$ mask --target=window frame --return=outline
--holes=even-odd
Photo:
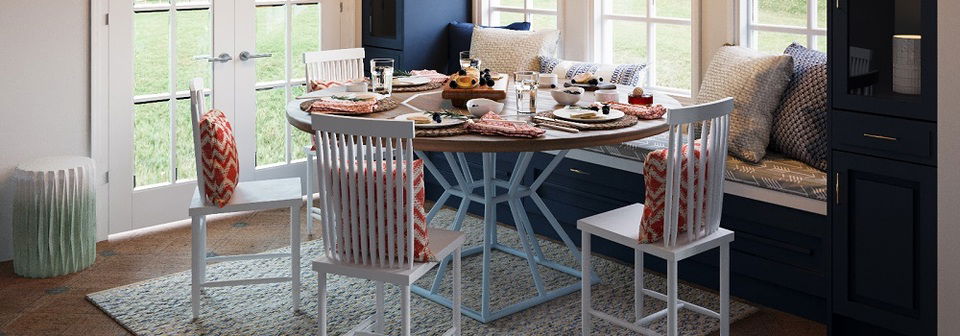
[[[533,7],[533,0],[523,0],[523,7],[495,6],[491,3],[493,0],[482,0],[483,14],[482,22],[486,25],[493,25],[495,14],[499,12],[506,13],[510,13],[523,14],[525,22],[531,22],[531,15],[551,15],[557,17],[557,28],[562,29],[564,20],[562,15],[563,11],[563,0],[557,0],[557,8],[553,10]]]
[[[806,36],[805,46],[812,49],[827,52],[827,50],[819,50],[817,47],[819,38],[828,38],[828,27],[818,27],[819,16],[818,9],[819,1],[823,1],[827,3],[827,11],[829,14],[829,0],[806,0],[807,4],[806,26],[802,27],[798,26],[767,24],[759,23],[758,18],[757,11],[759,7],[757,2],[762,0],[741,0],[739,4],[741,8],[739,15],[740,29],[739,29],[741,45],[754,49],[758,49],[758,32],[765,32],[793,34]]]

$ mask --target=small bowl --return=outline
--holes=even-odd
[[[595,93],[597,102],[605,103],[614,102],[619,102],[619,92],[616,90],[596,90]]]
[[[483,98],[476,98],[467,101],[466,104],[468,110],[473,116],[477,117],[481,117],[489,112],[493,112],[500,115],[504,107],[504,104],[489,99]]]
[[[539,74],[539,88],[555,88],[559,86],[559,80],[557,74]]]
[[[560,105],[573,105],[580,101],[585,92],[584,88],[576,87],[568,87],[566,88],[559,88],[551,91],[551,94],[554,100]],[[579,92],[576,94],[572,94],[564,91]]]

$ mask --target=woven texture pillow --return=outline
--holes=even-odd
[[[556,56],[560,35],[559,31],[554,30],[534,31],[516,31],[504,29],[476,27],[473,32],[470,50],[482,61],[481,67],[505,74],[510,74],[516,71],[535,71],[540,69],[538,56],[542,55],[549,56]]]
[[[636,86],[645,74],[646,64],[626,64],[618,65],[578,62],[563,60],[547,56],[539,56],[540,68],[540,73],[552,73],[557,75],[561,78],[572,78],[577,75],[583,73],[593,73],[602,78],[607,82],[629,86]]]
[[[640,226],[639,243],[652,243],[663,239],[664,229],[666,196],[667,158],[668,149],[659,149],[648,154],[644,162],[643,173],[645,185],[645,192],[644,211]],[[684,144],[681,148],[681,174],[678,227],[680,232],[686,231],[687,219],[687,200],[688,186],[686,182],[687,176],[687,156],[688,146]],[[702,182],[699,177],[699,167],[694,167],[694,190],[700,186]],[[693,155],[699,162],[700,154],[700,143],[696,142]],[[694,199],[695,204],[701,204],[701,214],[705,216],[705,201]]]
[[[770,140],[773,123],[773,114],[781,100],[784,92],[791,79],[793,71],[793,59],[787,55],[766,55],[748,48],[728,46],[720,49],[715,55],[704,77],[697,99],[698,104],[711,102],[733,96],[735,105],[730,117],[730,128],[728,142],[729,153],[748,162],[758,163],[765,155]]]
[[[465,23],[454,21],[449,23],[447,27],[448,41],[448,67],[445,73],[451,73],[460,69],[459,58],[459,53],[470,49],[472,41],[472,36],[475,25],[472,23]],[[486,28],[496,28],[520,31],[529,31],[531,27],[531,22],[515,22],[508,25],[494,27],[480,26]]]
[[[794,57],[794,77],[784,96],[779,108],[775,114],[771,143],[772,149],[821,170],[827,170],[827,132],[826,128],[827,106],[827,54],[795,44],[791,44],[784,53]]]
[[[429,248],[429,238],[426,220],[423,161],[418,159],[414,161],[412,169],[413,177],[413,186],[414,254],[414,260],[418,262],[427,262],[436,261],[436,257]],[[359,181],[362,176],[364,181],[368,181],[368,176],[374,180],[380,179],[387,186],[387,175],[379,176],[380,172],[375,169],[371,172],[367,170],[365,163],[360,163],[360,167],[347,175],[354,177],[349,180]],[[338,246],[347,246],[344,237],[351,236],[350,227],[351,209],[342,209],[340,227],[343,231],[339,233]],[[350,187],[341,190],[347,190],[346,196],[359,210],[361,202],[371,207],[370,198],[366,194],[362,195],[358,192],[354,194],[350,191],[361,190],[357,184],[356,188]],[[398,208],[399,202],[394,202],[393,222],[396,226],[394,233],[395,238],[406,225],[399,215],[403,213],[403,208]],[[384,196],[385,200],[390,199],[388,195],[392,194],[394,201],[401,197],[404,209],[406,205],[406,194],[400,195],[395,185],[391,185],[386,188]],[[367,235],[367,246],[379,246],[378,237],[378,231]],[[389,207],[385,203],[382,208],[375,208],[373,212],[377,216],[388,212]],[[366,228],[370,225],[377,226],[377,218],[367,218],[368,222]],[[403,186],[408,178],[405,171],[400,172]],[[393,248],[395,256],[399,251],[399,246],[389,247]],[[396,184],[397,172],[392,171],[393,180]],[[346,250],[352,254],[353,248],[349,245]],[[363,247],[357,241],[353,246]],[[388,167],[384,166],[381,171],[387,171]],[[367,216],[367,212],[361,212],[360,215]],[[369,184],[366,190],[370,190]]]
[[[239,165],[236,144],[231,125],[223,112],[213,109],[203,115],[199,121],[200,143],[202,172],[204,177],[204,193],[211,202],[221,208],[228,204],[233,195],[238,182]]]

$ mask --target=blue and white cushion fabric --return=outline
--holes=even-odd
[[[622,64],[618,65],[593,63],[569,61],[547,56],[540,56],[540,73],[551,73],[556,75],[561,78],[572,78],[577,75],[583,73],[593,73],[598,77],[603,78],[605,82],[629,86],[637,86],[645,75],[647,64]]]

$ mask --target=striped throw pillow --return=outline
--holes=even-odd
[[[622,64],[618,65],[577,62],[559,59],[547,56],[540,56],[540,73],[552,73],[561,78],[572,78],[577,75],[583,73],[593,73],[598,77],[603,78],[605,82],[629,86],[637,86],[645,75],[646,64]]]

